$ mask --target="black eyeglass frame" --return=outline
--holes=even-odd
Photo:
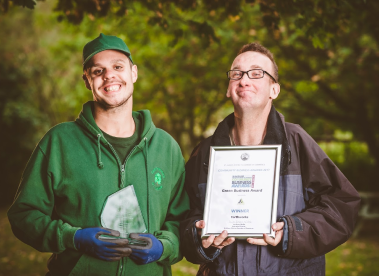
[[[245,75],[247,75],[249,79],[260,79],[264,77],[264,74],[266,74],[276,83],[278,83],[273,76],[266,71],[262,69],[252,69],[247,71],[235,70],[230,70],[226,72],[227,76],[228,79],[231,80],[238,80],[242,79],[245,73],[247,74]],[[253,71],[254,71],[257,70],[263,71],[263,76],[259,78],[250,78],[248,72]],[[241,77],[237,79],[233,79],[229,77],[229,72],[231,72],[232,71],[237,71],[242,72],[242,76]]]

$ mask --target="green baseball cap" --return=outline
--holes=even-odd
[[[89,42],[84,46],[83,51],[83,69],[85,65],[95,54],[96,54],[102,51],[107,50],[115,50],[123,52],[130,60],[134,65],[131,55],[131,54],[129,49],[123,40],[115,36],[111,36],[105,35],[101,33],[97,38]]]

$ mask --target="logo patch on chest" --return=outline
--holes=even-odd
[[[152,184],[157,191],[162,189],[163,188],[162,183],[163,185],[163,179],[164,181],[165,175],[161,168],[155,167],[151,172],[153,175],[153,180]]]

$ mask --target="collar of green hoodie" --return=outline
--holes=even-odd
[[[104,166],[101,160],[101,145],[106,146],[109,144],[104,137],[102,132],[97,125],[94,119],[92,111],[93,109],[94,103],[93,101],[89,101],[83,105],[83,108],[76,120],[77,123],[85,128],[97,141],[98,151],[97,153],[98,161],[97,165],[101,170]],[[141,139],[138,143],[137,147],[143,152],[145,158],[146,166],[146,171],[148,171],[148,148],[147,146],[149,141],[155,132],[156,128],[152,121],[150,111],[148,110],[141,110],[139,111],[133,111],[132,114],[133,117],[140,117],[142,124],[142,128]],[[123,170],[122,165],[118,159],[121,172]],[[119,184],[123,187],[123,182]]]

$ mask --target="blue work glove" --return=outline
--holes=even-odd
[[[98,236],[105,235],[119,237],[120,233],[114,230],[100,227],[90,228],[81,229],[77,230],[75,234],[74,239],[75,246],[77,250],[82,252],[93,256],[102,260],[109,261],[119,261],[122,257],[126,257],[130,255],[132,251],[130,247],[128,247],[128,239],[104,239]]]
[[[150,234],[146,234],[130,233],[129,238],[145,242],[147,245],[132,244],[128,245],[132,248],[132,252],[130,258],[137,264],[146,264],[157,261],[162,256],[163,252],[163,245],[154,235]]]

